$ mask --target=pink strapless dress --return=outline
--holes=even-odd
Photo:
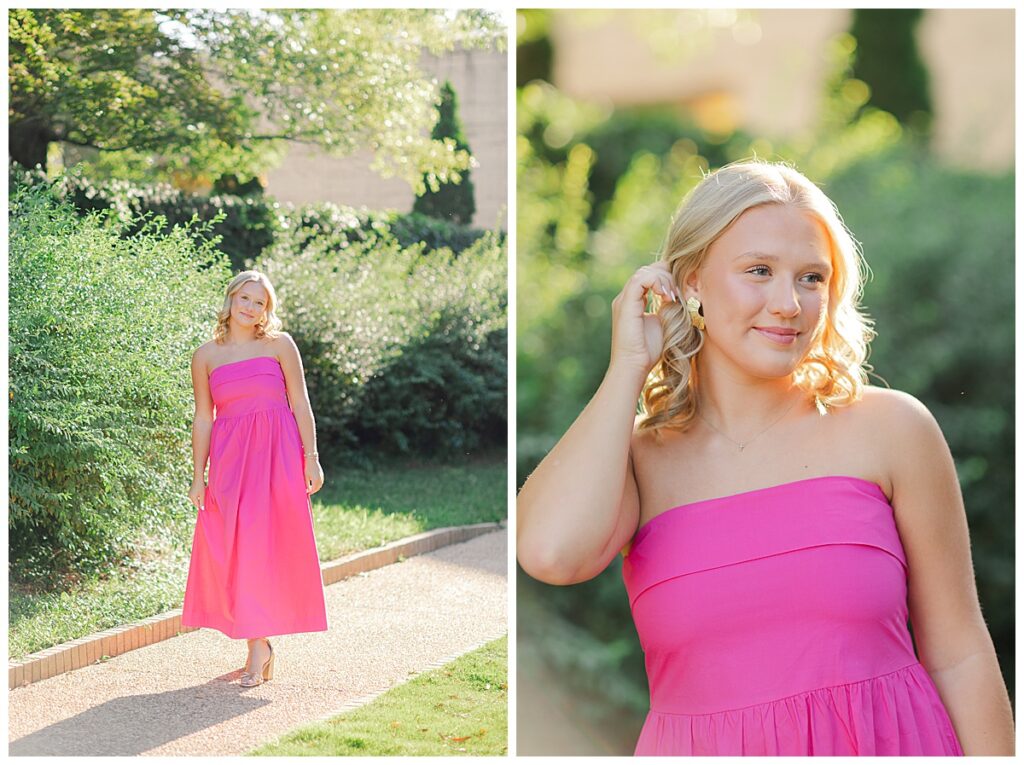
[[[323,631],[328,629],[320,564],[315,541],[310,501],[304,478],[304,452],[296,421],[288,403],[283,371],[275,357],[257,357],[219,366],[208,376],[216,415],[211,434],[209,471],[204,510],[198,512],[181,621],[184,626],[215,628],[231,638],[252,638],[293,633]]]
[[[830,475],[672,508],[639,528],[622,570],[645,660],[652,704],[634,751],[638,755],[963,755],[957,736],[931,678],[916,657],[908,627],[906,561],[890,504],[877,484],[854,478]]]

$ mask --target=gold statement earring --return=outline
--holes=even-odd
[[[690,315],[691,321],[694,327],[699,330],[705,329],[705,322],[704,317],[700,314],[701,304],[697,298],[692,296],[685,301],[687,309]]]

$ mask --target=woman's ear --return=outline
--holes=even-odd
[[[683,298],[684,302],[690,297],[696,297],[700,300],[701,285],[699,275],[699,270],[695,269],[683,278]]]

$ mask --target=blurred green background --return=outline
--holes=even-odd
[[[672,214],[683,196],[708,169],[748,156],[792,162],[829,194],[861,244],[872,272],[862,302],[880,334],[871,347],[872,383],[911,392],[933,411],[953,451],[967,511],[982,606],[1012,698],[1014,670],[1013,357],[1014,188],[1012,130],[1008,150],[996,151],[998,127],[1013,121],[1013,43],[999,48],[998,24],[1013,26],[1012,11],[589,11],[519,10],[517,17],[517,423],[517,480],[519,486],[568,427],[595,391],[608,364],[611,301],[633,269],[656,258]],[[518,754],[630,754],[648,706],[642,656],[616,561],[599,577],[574,587],[548,587],[518,572]],[[779,93],[817,83],[806,117],[772,133],[755,129],[757,96],[730,89],[724,68],[735,63]],[[1009,96],[982,120],[992,134],[957,127],[951,103],[978,105],[967,90],[994,82],[1009,83]],[[967,76],[954,79],[949,58],[976,53]],[[935,52],[944,30],[959,34],[960,48]],[[780,97],[760,108],[784,110],[789,102]],[[781,55],[797,41],[804,55]],[[718,71],[706,63],[725,60]]]

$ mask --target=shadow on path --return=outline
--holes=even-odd
[[[45,727],[9,744],[9,756],[43,755],[50,756],[136,756],[162,745],[251,712],[273,702],[267,699],[254,698],[243,695],[248,690],[235,683],[241,672],[236,670],[199,686],[161,693],[133,695],[110,700],[75,716]]]

